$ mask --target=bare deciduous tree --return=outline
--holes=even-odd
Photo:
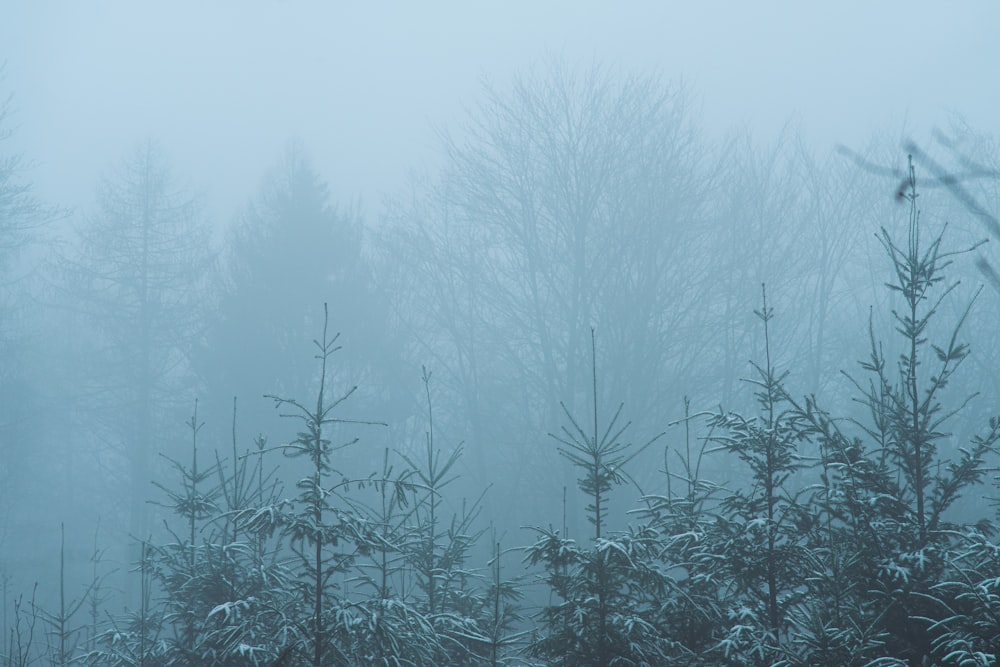
[[[89,411],[94,415],[100,436],[120,451],[127,465],[124,471],[129,490],[129,532],[140,539],[146,530],[146,499],[149,494],[151,455],[163,441],[164,418],[173,419],[165,409],[181,398],[176,392],[188,380],[187,357],[204,315],[204,277],[212,262],[209,228],[201,220],[196,200],[176,188],[165,159],[153,141],[146,141],[122,164],[117,172],[101,181],[96,211],[80,227],[77,253],[64,261],[68,302],[90,326],[93,359],[102,370],[90,375]]]
[[[523,455],[538,456],[534,435],[555,430],[561,415],[560,400],[576,411],[588,398],[587,380],[588,332],[595,325],[607,347],[605,367],[600,369],[608,394],[622,397],[637,415],[652,414],[652,408],[675,403],[678,370],[692,360],[677,347],[678,333],[690,330],[708,270],[692,250],[703,234],[703,202],[710,185],[703,168],[703,148],[691,122],[687,91],[654,77],[620,77],[598,67],[581,74],[559,64],[515,78],[508,90],[486,84],[483,102],[472,110],[460,131],[443,134],[444,166],[438,178],[419,190],[413,201],[394,207],[385,236],[389,262],[398,269],[398,317],[419,336],[421,357],[430,357],[462,407],[457,417],[469,428],[470,455],[483,472],[498,464],[525,469]]]

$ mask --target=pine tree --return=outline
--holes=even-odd
[[[814,503],[822,515],[814,540],[816,554],[825,549],[826,586],[813,591],[833,613],[824,623],[855,645],[854,654],[890,655],[913,666],[941,660],[952,651],[947,629],[955,612],[943,591],[954,590],[953,579],[968,562],[962,553],[965,529],[949,519],[948,512],[967,491],[981,483],[988,471],[986,460],[1000,440],[1000,422],[992,419],[987,430],[950,457],[939,450],[948,437],[947,424],[969,401],[968,396],[955,404],[945,402],[946,390],[970,350],[958,337],[972,303],[963,310],[942,344],[930,343],[942,305],[956,287],[943,273],[958,253],[943,250],[943,231],[926,242],[922,236],[915,171],[910,159],[906,184],[899,197],[910,207],[905,244],[898,244],[884,227],[878,235],[892,268],[892,281],[886,285],[901,303],[892,313],[900,352],[894,372],[871,325],[870,354],[861,365],[869,379],[853,381],[869,419],[855,421],[861,432],[853,436],[811,396],[798,409],[821,449],[822,489]],[[804,642],[816,643],[816,611],[802,614],[799,633]]]
[[[354,399],[356,412],[367,411],[382,417],[396,383],[390,382],[398,352],[365,254],[362,218],[358,211],[335,205],[329,188],[310,160],[303,145],[291,142],[262,182],[259,192],[241,211],[226,236],[225,251],[214,281],[218,296],[217,308],[209,318],[205,341],[195,352],[193,362],[211,400],[236,395],[249,410],[244,410],[243,424],[254,433],[277,433],[285,425],[257,403],[262,395],[303,396],[314,389],[315,367],[298,353],[299,341],[311,339],[322,325],[321,304],[326,303],[339,315],[341,340],[348,343],[354,353],[340,362],[345,372],[360,383]]]
[[[291,410],[283,414],[298,421],[302,427],[294,440],[281,448],[287,457],[306,459],[310,466],[310,473],[298,482],[299,493],[293,506],[293,511],[285,516],[282,531],[289,539],[300,564],[297,587],[307,606],[299,623],[302,644],[299,649],[314,667],[345,662],[348,657],[341,646],[331,634],[339,601],[336,597],[334,576],[344,575],[354,558],[350,513],[330,502],[348,482],[330,485],[330,478],[336,471],[332,457],[335,450],[357,442],[357,437],[335,447],[329,436],[329,428],[335,424],[374,424],[378,422],[346,419],[334,416],[334,411],[354,393],[356,387],[352,387],[335,399],[329,399],[327,386],[331,356],[341,348],[337,344],[338,335],[329,336],[327,307],[324,303],[324,319],[321,339],[314,340],[319,364],[318,386],[314,408],[295,399],[272,396],[277,407]]]
[[[443,458],[441,450],[435,442],[435,430],[430,386],[431,374],[424,366],[422,376],[427,404],[427,425],[421,458],[400,454],[409,467],[414,483],[411,519],[412,540],[408,543],[407,556],[420,597],[417,603],[420,610],[432,624],[445,646],[445,655],[450,662],[460,664],[469,661],[480,633],[477,621],[480,615],[482,600],[473,593],[472,586],[480,577],[468,567],[469,553],[482,533],[474,529],[480,510],[482,495],[470,504],[462,503],[461,511],[446,515],[447,502],[443,491],[457,478],[455,468],[463,453],[461,443]]]
[[[582,475],[578,481],[579,488],[588,499],[587,519],[593,528],[591,547],[583,547],[554,530],[535,528],[541,537],[526,549],[525,560],[532,566],[540,565],[545,569],[545,583],[561,601],[541,610],[541,635],[529,645],[529,653],[554,665],[590,665],[604,667],[616,664],[663,663],[669,655],[670,644],[655,625],[655,606],[649,601],[661,598],[668,583],[655,564],[658,547],[655,532],[635,528],[618,534],[609,534],[606,524],[610,491],[616,486],[630,480],[624,468],[637,454],[655,441],[659,435],[637,449],[621,439],[629,424],[619,425],[621,404],[604,428],[600,428],[597,383],[595,336],[591,329],[592,393],[593,420],[589,431],[563,407],[569,426],[563,426],[561,434],[552,436],[559,444],[559,451]]]
[[[717,575],[725,579],[732,598],[726,601],[730,627],[721,641],[722,654],[731,664],[769,665],[775,662],[788,633],[788,607],[795,601],[804,554],[803,535],[811,520],[809,512],[798,500],[798,493],[791,485],[791,477],[805,466],[800,448],[808,439],[807,425],[786,399],[783,382],[787,374],[776,371],[772,357],[770,323],[773,317],[762,285],[762,309],[756,312],[764,328],[764,365],[753,364],[757,376],[749,381],[755,386],[759,414],[749,418],[738,414],[721,412],[709,419],[709,427],[719,432],[710,438],[723,450],[734,455],[749,468],[750,481],[720,501],[718,524],[712,536],[716,553],[725,554],[725,559],[719,561]]]
[[[702,477],[702,466],[713,432],[702,438],[700,447],[692,451],[692,424],[705,415],[691,415],[690,400],[684,397],[683,446],[675,450],[680,465],[670,466],[671,447],[664,447],[665,492],[643,496],[639,514],[655,537],[658,547],[658,564],[667,584],[666,592],[658,600],[657,626],[669,643],[669,657],[663,665],[704,665],[716,663],[717,647],[726,624],[727,580],[717,576],[719,557],[717,542],[711,540],[722,518],[719,513],[719,496],[725,493],[720,486]]]

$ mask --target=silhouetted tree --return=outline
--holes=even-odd
[[[748,381],[754,385],[758,411],[751,417],[721,410],[708,421],[714,433],[709,439],[734,456],[749,469],[749,480],[720,501],[717,522],[708,539],[715,553],[726,555],[714,563],[706,558],[704,568],[729,591],[723,601],[729,626],[720,639],[721,658],[731,664],[767,666],[776,663],[789,629],[788,609],[798,598],[800,575],[806,552],[804,528],[811,522],[810,511],[801,504],[792,478],[805,464],[805,452],[801,451],[808,438],[808,424],[786,399],[783,381],[787,374],[777,370],[771,346],[771,322],[773,315],[764,293],[761,309],[756,312],[763,325],[764,362],[754,364],[755,376]]]
[[[33,272],[33,262],[28,262],[27,250],[38,240],[45,226],[60,216],[62,212],[42,202],[27,175],[32,165],[25,155],[8,149],[8,142],[13,135],[13,96],[0,92],[0,360],[0,503],[0,525],[8,526],[10,508],[21,491],[19,482],[32,476],[28,464],[33,453],[40,454],[44,450],[40,442],[49,425],[44,429],[35,417],[44,410],[45,396],[49,390],[41,387],[42,375],[36,371],[45,358],[39,346],[33,343],[42,320],[28,295],[26,278]],[[0,529],[0,551],[13,552],[4,542],[4,530]],[[0,83],[3,79],[4,67],[0,63]]]
[[[909,209],[905,243],[899,243],[884,227],[878,235],[893,270],[887,286],[895,297],[892,319],[897,337],[883,345],[872,330],[869,356],[861,365],[868,377],[855,380],[859,402],[867,409],[865,419],[854,421],[863,429],[859,435],[848,435],[843,424],[821,409],[812,397],[799,409],[821,447],[823,493],[813,504],[826,516],[818,525],[826,526],[813,553],[826,553],[825,566],[839,584],[827,590],[826,608],[840,615],[837,625],[854,630],[852,641],[864,640],[866,653],[882,652],[915,666],[943,660],[953,651],[962,649],[959,635],[949,635],[946,629],[965,631],[946,592],[954,592],[956,583],[943,584],[974,560],[975,535],[988,527],[973,521],[961,526],[950,519],[950,511],[966,492],[982,482],[989,471],[987,457],[995,453],[1000,436],[1000,422],[992,418],[985,433],[976,434],[952,456],[942,449],[949,438],[948,422],[968,404],[969,397],[947,402],[947,391],[971,349],[958,338],[972,304],[965,306],[942,342],[933,343],[934,324],[942,315],[942,309],[957,284],[946,279],[945,271],[960,252],[944,250],[943,232],[928,236],[920,220],[915,170],[911,160],[903,198]],[[803,623],[802,637],[815,637],[816,624]],[[894,369],[884,347],[899,351]]]
[[[556,462],[529,445],[534,434],[557,429],[563,400],[572,412],[588,402],[586,330],[599,326],[610,349],[599,371],[605,391],[626,400],[641,420],[660,408],[697,362],[699,351],[678,349],[679,335],[704,311],[698,307],[707,268],[695,259],[695,241],[702,233],[704,195],[711,185],[704,172],[701,146],[690,118],[686,92],[653,76],[622,77],[598,67],[579,74],[558,64],[516,77],[509,87],[485,86],[484,95],[461,128],[443,135],[444,165],[438,177],[392,209],[384,234],[385,264],[396,269],[391,289],[397,296],[395,314],[416,337],[420,357],[432,356],[444,386],[455,396],[443,418],[457,418],[477,451],[471,462],[481,481],[501,470],[524,486],[513,494],[539,506],[536,490],[549,486],[524,469],[525,457],[539,461],[527,470],[548,470]]]
[[[272,413],[257,408],[262,394],[302,396],[315,389],[316,369],[298,354],[300,341],[310,339],[323,320],[322,303],[330,303],[344,338],[355,353],[344,361],[346,374],[357,379],[364,393],[390,395],[393,384],[384,380],[396,357],[383,304],[375,292],[363,248],[362,221],[356,212],[335,208],[325,184],[299,143],[291,143],[261,185],[260,193],[237,218],[228,238],[217,286],[221,294],[203,345],[196,356],[196,368],[212,401],[237,395],[246,407],[241,425],[253,433],[266,432],[275,437],[281,424],[265,416]],[[356,408],[384,418],[385,400],[376,408],[361,404]]]
[[[162,434],[172,420],[178,389],[191,386],[187,359],[205,316],[205,278],[213,260],[208,227],[199,216],[198,202],[176,187],[166,161],[156,144],[147,140],[122,162],[117,171],[101,180],[97,208],[78,229],[78,243],[62,265],[67,307],[80,312],[91,334],[78,332],[89,344],[88,412],[94,420],[87,424],[121,454],[126,463],[124,473],[128,486],[128,529],[139,540],[148,531],[146,501],[150,491],[152,454],[156,451],[170,451]]]
[[[580,475],[578,486],[588,500],[585,516],[592,527],[591,546],[585,547],[551,529],[535,529],[541,537],[526,549],[525,561],[545,568],[544,581],[559,600],[542,608],[540,633],[528,647],[530,654],[545,659],[549,665],[584,665],[606,667],[618,664],[663,664],[670,652],[670,642],[656,625],[657,604],[670,584],[656,564],[658,549],[656,533],[642,529],[611,533],[606,526],[610,491],[630,479],[624,468],[646,445],[635,448],[621,437],[630,424],[620,422],[621,404],[604,426],[600,418],[594,334],[591,329],[592,413],[587,421],[577,419],[563,406],[568,422],[554,438],[559,444],[558,450]]]

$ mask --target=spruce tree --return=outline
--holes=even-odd
[[[324,303],[324,319],[321,339],[314,340],[319,364],[318,384],[314,407],[296,399],[273,396],[277,408],[290,410],[281,414],[299,421],[301,429],[293,441],[281,447],[286,457],[307,459],[310,473],[296,484],[299,490],[291,512],[285,515],[282,531],[289,539],[299,563],[298,590],[306,604],[298,624],[302,636],[299,650],[313,667],[342,663],[349,657],[331,634],[338,603],[335,577],[346,573],[355,556],[352,540],[350,513],[332,503],[346,483],[331,483],[330,478],[338,471],[333,462],[333,451],[358,441],[354,438],[334,446],[328,431],[335,424],[376,424],[372,422],[336,417],[335,412],[356,390],[352,387],[331,401],[327,387],[329,367],[332,355],[341,348],[337,344],[338,335],[329,336],[327,307]]]
[[[525,559],[530,565],[544,567],[544,581],[560,601],[542,608],[540,635],[528,647],[529,653],[554,665],[590,665],[604,667],[616,664],[655,664],[664,662],[669,653],[669,643],[655,625],[655,606],[650,602],[661,597],[667,582],[654,563],[658,548],[655,533],[644,529],[632,529],[616,534],[607,530],[609,495],[613,488],[630,480],[624,468],[636,455],[659,437],[654,438],[641,447],[634,448],[622,437],[630,423],[620,424],[621,404],[603,429],[600,423],[597,386],[596,343],[593,328],[591,334],[592,421],[586,427],[563,406],[568,423],[559,434],[550,434],[559,444],[559,451],[581,474],[577,485],[588,500],[587,519],[592,527],[591,546],[585,547],[551,529],[534,528],[541,537],[527,548]]]
[[[909,208],[905,243],[900,243],[883,227],[878,236],[893,269],[887,287],[899,300],[892,312],[899,356],[894,369],[871,325],[869,357],[860,364],[868,379],[853,379],[867,418],[847,422],[833,417],[810,396],[797,408],[820,447],[823,483],[814,503],[822,517],[814,534],[815,553],[826,552],[826,576],[813,578],[830,584],[812,591],[834,614],[826,616],[825,627],[838,629],[830,634],[853,643],[855,655],[890,655],[913,666],[953,659],[960,637],[949,634],[956,612],[945,591],[968,590],[970,573],[961,570],[976,558],[966,558],[964,536],[976,523],[957,524],[949,513],[959,499],[986,478],[989,458],[1000,439],[1000,423],[992,419],[985,431],[950,455],[941,448],[951,437],[947,423],[968,404],[970,397],[947,401],[947,390],[970,349],[959,337],[971,304],[965,307],[940,344],[932,342],[943,303],[952,296],[958,283],[948,281],[944,273],[959,252],[944,250],[943,231],[926,240],[920,218],[915,170],[911,158],[900,198]],[[803,615],[796,632],[806,645],[816,645],[823,603]],[[859,427],[855,435],[846,428],[851,423]]]

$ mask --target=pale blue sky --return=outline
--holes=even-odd
[[[683,79],[693,93],[708,136],[718,136],[731,126],[748,126],[765,139],[791,119],[820,151],[838,142],[857,146],[879,129],[898,129],[905,120],[919,134],[957,111],[981,130],[1000,134],[1000,3],[983,0],[966,2],[554,2],[249,2],[233,0],[172,2],[9,0],[0,23],[0,58],[8,61],[2,88],[14,93],[18,133],[11,144],[39,163],[32,176],[44,197],[88,209],[99,174],[146,136],[158,137],[181,177],[205,191],[209,213],[223,223],[254,190],[288,138],[300,137],[342,201],[362,197],[369,213],[378,210],[379,192],[401,188],[410,169],[434,161],[434,124],[448,125],[476,100],[482,75],[503,84],[514,71],[554,54],[573,62],[592,62],[639,71],[657,70],[667,79]]]

